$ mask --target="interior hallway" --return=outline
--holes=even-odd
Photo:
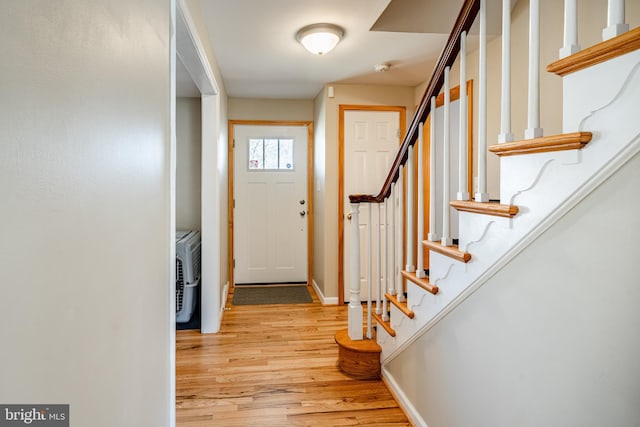
[[[361,425],[378,426],[406,426],[411,425],[381,380],[354,381],[337,369],[337,347],[334,341],[336,331],[347,327],[347,306],[322,306],[310,286],[313,303],[294,305],[255,305],[231,306],[232,293],[228,298],[220,333],[203,335],[196,331],[178,331],[176,344],[177,426],[336,426]]]

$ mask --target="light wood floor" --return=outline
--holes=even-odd
[[[198,331],[177,331],[177,426],[240,426],[244,427],[265,426],[407,426],[411,425],[381,380],[356,381],[341,373],[336,366],[337,352],[334,336],[337,330],[346,328],[346,306],[322,306],[310,287],[314,300],[311,304],[233,306],[229,297],[221,330],[218,334],[201,335]]]

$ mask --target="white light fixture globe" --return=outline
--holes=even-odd
[[[332,50],[344,36],[344,30],[337,25],[324,23],[319,23],[306,26],[299,30],[296,34],[296,39],[310,52],[317,55],[322,55]]]

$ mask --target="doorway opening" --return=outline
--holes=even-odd
[[[218,140],[221,129],[220,122],[220,91],[197,33],[195,24],[188,10],[179,1],[176,5],[176,28],[174,60],[176,64],[176,84],[183,80],[190,80],[194,86],[192,96],[199,98],[199,105],[191,105],[190,109],[195,117],[194,123],[199,124],[199,150],[192,149],[191,153],[199,155],[201,167],[199,175],[191,173],[190,179],[199,181],[200,191],[192,196],[200,199],[192,204],[200,210],[199,215],[193,214],[194,218],[199,216],[200,222],[201,252],[200,299],[200,329],[202,333],[213,333],[218,331],[224,302],[222,281],[220,273],[221,255],[220,240],[221,206],[224,202],[220,182],[222,178],[218,172],[220,165],[227,161],[220,153],[224,154],[223,150],[218,150]],[[172,237],[171,242],[175,242],[175,236],[177,199],[176,176],[175,168],[172,168]],[[172,164],[176,165],[176,150],[172,154]],[[175,247],[171,252],[175,258]],[[173,118],[174,124],[176,120],[175,114]],[[185,151],[177,150],[179,154]]]

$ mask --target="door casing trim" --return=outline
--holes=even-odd
[[[275,126],[298,126],[307,128],[307,147],[308,151],[307,156],[307,183],[308,217],[307,262],[307,286],[311,286],[313,261],[313,221],[314,217],[313,188],[313,121],[282,121],[260,120],[229,120],[228,123],[228,271],[229,283],[231,287],[235,286],[234,273],[234,208],[233,204],[234,196],[234,125]]]

